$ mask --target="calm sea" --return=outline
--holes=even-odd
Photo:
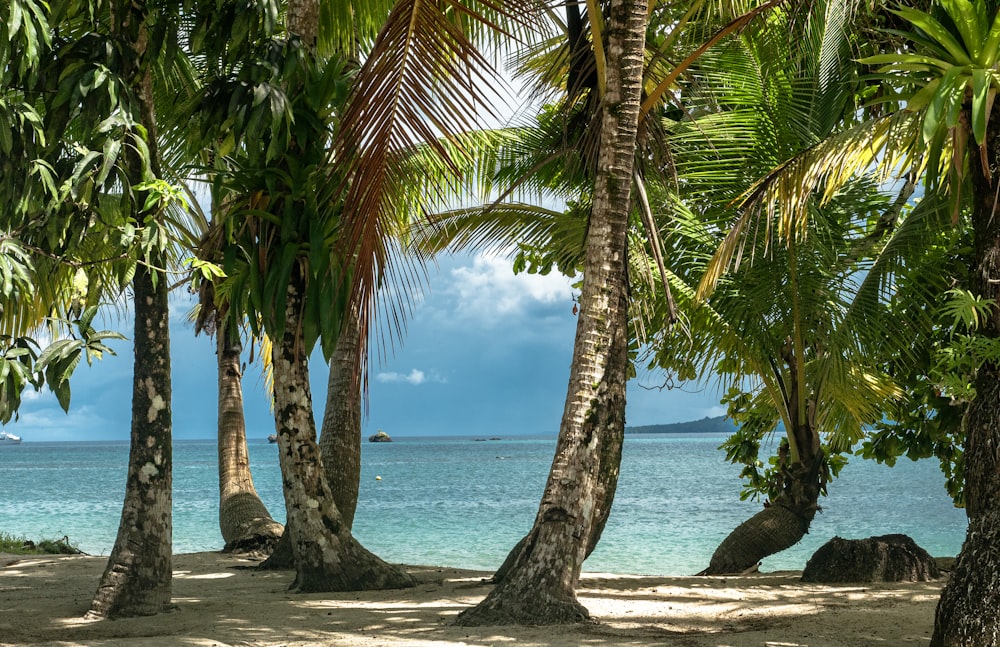
[[[532,523],[554,451],[555,438],[509,438],[486,441],[452,438],[397,438],[394,443],[364,444],[361,491],[354,532],[362,543],[388,561],[485,569],[495,568]],[[600,544],[584,570],[655,575],[690,575],[705,567],[713,550],[726,534],[760,508],[760,503],[739,501],[739,468],[724,462],[720,436],[629,436],[625,443],[620,483],[613,513]],[[86,553],[106,555],[114,545],[123,494],[128,447],[124,442],[29,443],[0,447],[0,532],[38,539],[68,537]],[[943,479],[934,462],[901,461],[894,469],[856,459],[833,482],[809,534],[798,546],[766,560],[762,570],[801,569],[811,553],[833,536],[857,538],[890,533],[907,533],[933,555],[955,555],[965,537],[965,512],[953,507],[942,486]],[[214,441],[178,441],[175,448],[174,552],[218,551],[223,544],[217,525],[216,447]],[[276,446],[252,439],[250,449],[256,487],[275,518],[284,519]]]

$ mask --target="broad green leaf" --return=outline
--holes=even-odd
[[[971,65],[972,61],[965,49],[943,25],[931,16],[923,12],[906,7],[890,11],[898,15],[922,30],[943,47],[953,59],[956,64],[963,65]]]
[[[972,71],[972,92],[971,125],[975,142],[981,145],[985,142],[988,117],[987,113],[988,105],[987,98],[990,85],[990,77],[987,70],[979,68]]]
[[[907,110],[914,112],[918,112],[927,107],[931,100],[935,95],[941,83],[941,78],[939,77],[929,82],[907,101]]]
[[[958,30],[964,42],[965,47],[973,61],[978,61],[984,39],[983,34],[984,25],[979,24],[977,13],[972,3],[967,0],[939,0]]]
[[[1000,54],[1000,11],[998,11],[987,35],[986,41],[983,46],[982,55],[979,62],[981,66],[988,68],[994,67],[998,61],[998,54]]]
[[[857,61],[863,64],[875,66],[887,66],[891,68],[903,64],[924,64],[929,68],[934,67],[944,70],[949,68],[954,64],[930,56],[915,54],[881,54],[860,59]]]
[[[956,66],[946,71],[942,76],[939,86],[927,108],[922,129],[923,141],[926,143],[933,140],[945,124],[956,97],[955,87],[963,71],[961,67]]]

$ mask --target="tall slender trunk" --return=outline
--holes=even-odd
[[[969,405],[964,423],[966,440],[964,453],[966,510],[969,520],[966,539],[937,608],[931,647],[992,647],[1000,643],[1000,501],[1000,364],[988,362],[978,370],[975,381],[976,396]],[[1000,219],[997,212],[997,198],[1000,185],[1000,119],[990,119],[987,135],[987,156],[990,174],[984,173],[975,150],[969,164],[974,194],[972,216],[975,256],[974,289],[984,298],[1000,303]],[[1000,309],[994,304],[991,317],[985,320],[978,334],[994,339],[1000,338]],[[967,111],[963,118],[969,123]]]
[[[334,501],[348,530],[352,527],[358,500],[361,466],[361,401],[359,375],[360,365],[359,351],[361,330],[359,318],[349,313],[345,318],[330,364],[326,402],[319,443],[321,455]]]
[[[586,243],[583,290],[567,397],[555,456],[535,523],[509,572],[480,604],[459,614],[459,625],[514,624],[557,624],[577,622],[590,616],[577,599],[575,591],[585,554],[604,506],[610,507],[613,489],[601,481],[602,461],[617,460],[623,442],[628,358],[627,225],[629,213],[632,169],[635,152],[647,14],[645,0],[612,0],[608,19],[607,85],[602,103],[600,145],[591,216]]]
[[[242,347],[238,332],[233,331],[224,321],[216,331],[218,378],[218,460],[220,500],[219,509],[220,530],[225,543],[224,551],[270,551],[283,532],[283,526],[272,518],[256,491],[250,469],[245,424],[241,363]]]
[[[134,362],[130,450],[125,497],[117,538],[88,613],[89,617],[124,617],[156,614],[170,607],[172,567],[172,436],[168,282],[160,269],[166,261],[163,251],[154,251],[150,256],[150,265],[138,264],[133,281],[134,327]],[[134,186],[147,179],[143,172],[147,165],[153,177],[161,177],[149,60],[147,54],[149,9],[142,0],[120,0],[112,6],[112,32],[132,49],[122,60],[121,76],[128,84],[137,106],[138,119],[145,129],[144,144],[150,158],[145,161],[139,158],[137,145],[125,153],[129,185]],[[140,193],[133,198],[133,219],[140,224],[147,214],[142,213],[144,196]]]
[[[154,283],[153,270],[139,264],[133,282],[135,315],[132,414],[126,494],[116,541],[88,614],[92,617],[126,617],[152,615],[168,609],[171,604],[172,547],[172,487],[171,392],[169,346],[169,315],[166,281],[162,275]]]
[[[285,329],[280,339],[274,340],[272,355],[274,378],[275,420],[289,532],[297,577],[291,587],[301,592],[370,590],[414,586],[415,580],[401,568],[388,564],[362,547],[352,535],[335,504],[328,484],[317,444],[306,355],[301,334],[304,291],[304,279],[296,269],[289,282],[285,312]]]

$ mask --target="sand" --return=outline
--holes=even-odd
[[[214,647],[243,646],[278,647],[335,646],[542,646],[563,647],[623,645],[632,646],[661,645],[676,647],[847,647],[927,644],[932,630],[934,610],[943,582],[829,586],[800,583],[794,571],[736,577],[649,577],[585,574],[578,595],[595,620],[567,627],[507,627],[463,628],[451,626],[456,613],[482,599],[490,589],[480,581],[487,573],[435,567],[408,567],[421,583],[408,590],[334,594],[289,594],[291,572],[256,572],[253,560],[213,553],[176,555],[172,590],[177,610],[151,617],[110,621],[83,621],[107,558],[86,556],[19,556],[0,554],[0,646],[45,645],[101,647],[166,646]]]

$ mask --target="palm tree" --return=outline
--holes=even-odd
[[[647,15],[645,1],[609,3],[606,79],[603,89],[597,165],[584,264],[584,284],[568,392],[555,457],[535,523],[512,567],[483,602],[459,615],[459,625],[524,623],[553,624],[577,622],[590,615],[576,599],[575,589],[595,520],[594,509],[600,502],[601,469],[617,472],[617,465],[607,465],[609,452],[613,461],[624,433],[625,384],[628,372],[628,304],[626,266],[626,236],[640,100]]]
[[[246,315],[253,326],[258,319],[271,340],[276,426],[288,517],[287,527],[297,574],[294,587],[300,590],[349,590],[412,585],[412,579],[398,567],[387,565],[358,544],[334,501],[317,446],[307,365],[308,352],[318,340],[329,358],[345,321],[358,324],[357,357],[347,368],[363,366],[372,305],[363,299],[348,300],[351,283],[372,278],[360,266],[371,260],[363,251],[350,250],[342,233],[342,211],[372,196],[351,194],[359,185],[371,189],[374,184],[356,176],[359,160],[394,138],[381,136],[335,147],[332,160],[327,152],[334,122],[352,136],[372,126],[410,132],[428,116],[430,105],[404,106],[395,100],[387,113],[371,112],[380,100],[366,93],[390,87],[399,92],[432,86],[441,72],[459,72],[485,63],[466,40],[467,17],[482,25],[491,23],[474,12],[453,13],[406,1],[397,3],[361,69],[353,76],[352,96],[342,111],[344,89],[351,89],[345,70],[351,65],[344,53],[354,50],[328,43],[316,3],[292,2],[285,16],[290,39],[278,42],[265,38],[258,52],[263,64],[242,66],[233,80],[223,80],[213,91],[232,92],[223,103],[205,99],[209,114],[214,107],[235,105],[242,96],[248,109],[213,120],[222,129],[213,133],[223,152],[236,151],[222,175],[227,211],[218,218],[230,276],[216,291],[232,310]],[[377,189],[397,188],[396,151],[377,150],[375,167],[381,168]],[[432,122],[445,127],[457,121],[451,100],[443,102]],[[361,377],[349,374],[347,394],[353,399],[361,397]],[[454,79],[444,87],[467,100],[476,96]],[[386,64],[403,53],[403,64]],[[372,7],[354,6],[371,16]],[[373,241],[385,251],[386,240]],[[266,127],[248,133],[256,123]],[[202,17],[209,25],[214,13]],[[339,192],[342,180],[349,192]],[[374,270],[384,277],[384,265]],[[377,232],[388,237],[392,228]]]
[[[973,294],[985,303],[995,304],[1000,292],[1000,225],[996,216],[995,169],[1000,168],[1000,125],[988,116],[999,85],[997,71],[1000,54],[1000,16],[984,1],[957,0],[942,3],[934,15],[904,7],[894,12],[914,29],[903,38],[917,53],[899,54],[893,41],[893,51],[864,60],[877,67],[900,106],[818,144],[781,167],[762,182],[752,196],[755,204],[780,205],[783,232],[789,234],[806,214],[788,208],[821,188],[827,197],[853,175],[875,164],[886,177],[901,167],[922,173],[928,195],[948,200],[956,225],[964,208],[968,209],[973,231]],[[1000,633],[1000,613],[993,603],[1000,585],[1000,567],[996,558],[998,510],[997,454],[992,448],[1000,444],[1000,411],[995,404],[1000,393],[1000,369],[990,358],[983,358],[974,377],[976,395],[965,415],[965,492],[969,526],[967,539],[938,607],[931,645],[990,645]],[[1000,336],[996,305],[992,305],[992,316],[986,318],[978,333],[988,342]]]
[[[700,213],[677,218],[664,237],[688,262],[676,268],[677,289],[692,319],[688,334],[662,333],[651,350],[654,364],[682,375],[700,375],[704,381],[714,373],[741,428],[725,442],[729,460],[747,465],[742,474],[750,480],[747,494],[768,496],[763,509],[731,533],[718,547],[703,574],[742,572],[767,556],[797,543],[808,530],[830,477],[834,476],[867,425],[877,422],[887,402],[900,395],[898,387],[868,358],[890,338],[900,339],[909,322],[885,327],[886,276],[900,267],[897,255],[914,236],[915,217],[905,229],[895,229],[902,208],[914,187],[906,182],[894,204],[883,199],[870,183],[855,182],[822,207],[815,201],[796,206],[811,216],[793,235],[779,237],[769,220],[756,225],[755,235],[745,234],[752,210],[739,215],[732,232],[725,238],[712,234],[728,227],[725,215],[757,174],[762,174],[839,129],[853,102],[847,44],[834,19],[843,6],[835,2],[813,6],[821,20],[812,20],[792,39],[789,25],[775,22],[746,30],[732,45],[702,57],[686,108],[698,119],[679,121],[670,133],[678,175],[683,179],[680,197]],[[785,434],[767,470],[759,470],[760,441],[781,422]],[[737,246],[739,258],[722,278]],[[695,287],[707,267],[698,298]],[[889,254],[879,261],[880,253],[888,244]]]

